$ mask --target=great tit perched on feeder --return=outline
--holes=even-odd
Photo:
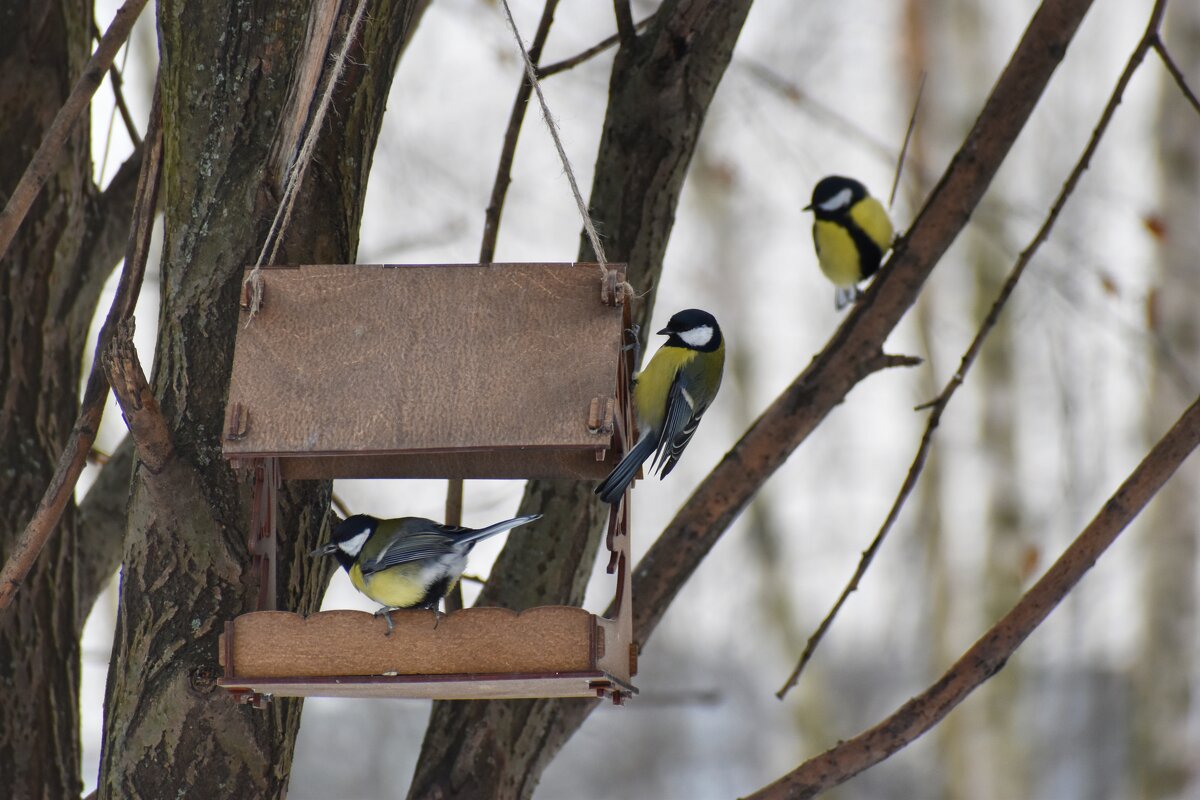
[[[813,191],[811,204],[802,210],[814,212],[813,237],[820,268],[827,278],[835,284],[835,306],[839,311],[862,294],[856,285],[878,272],[884,253],[891,249],[894,236],[893,225],[884,207],[871,196],[863,184],[853,179],[840,176],[828,176],[819,181]]]
[[[670,473],[695,432],[702,416],[715,398],[722,379],[725,351],[721,330],[712,314],[698,309],[688,309],[675,314],[658,334],[670,337],[637,377],[633,395],[640,431],[640,439],[595,491],[605,503],[616,504],[640,467],[653,453],[655,457],[649,470],[659,468],[660,480]]]
[[[384,606],[375,615],[384,615],[389,637],[394,629],[389,612],[399,609],[424,608],[437,612],[438,603],[458,581],[464,571],[469,553],[477,542],[541,518],[541,514],[514,518],[479,529],[447,526],[425,518],[411,517],[381,519],[358,513],[347,518],[334,529],[329,543],[312,551],[312,555],[335,555],[357,590]]]

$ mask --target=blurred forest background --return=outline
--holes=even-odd
[[[772,479],[687,586],[640,658],[639,696],[626,707],[600,709],[547,770],[536,796],[544,798],[726,798],[750,791],[883,717],[933,680],[1038,577],[1200,388],[1200,120],[1154,57],[1137,73],[1104,143],[940,427],[927,471],[871,571],[843,611],[796,690],[781,702],[774,695],[879,527],[908,468],[926,420],[912,408],[934,396],[952,373],[1011,264],[1037,228],[1087,139],[1150,11],[1149,1],[1099,0],[972,222],[944,260],[887,349],[926,358],[921,368],[885,371],[864,382]],[[671,480],[642,482],[634,495],[634,556],[644,550],[694,487],[841,323],[812,250],[806,205],[814,182],[828,173],[852,174],[886,199],[918,85],[925,82],[913,141],[892,215],[903,231],[967,131],[1037,4],[1032,0],[854,0],[802,3],[759,1],[752,10],[710,111],[679,208],[651,331],[680,307],[703,306],[720,319],[730,346],[725,388]],[[829,796],[864,798],[1067,798],[1196,797],[1198,752],[1196,604],[1200,466],[1194,459],[1005,668],[927,737]],[[474,262],[496,162],[522,66],[499,7],[489,0],[438,0],[430,5],[400,65],[372,170],[358,262]],[[291,799],[399,797],[410,782],[430,707],[419,701],[311,700],[306,702],[289,793]],[[523,130],[495,257],[500,261],[568,261],[577,252],[579,218],[541,118],[532,108]],[[611,50],[543,83],[581,185],[589,185],[608,92]],[[82,701],[86,791],[95,786],[104,688],[116,612],[115,582],[85,626]],[[355,513],[443,516],[442,483],[355,481],[334,487]],[[542,63],[575,55],[615,32],[612,4],[562,0]],[[147,9],[119,63],[134,120],[146,120],[157,56],[152,9]],[[1164,38],[1192,87],[1200,86],[1200,3],[1182,0],[1170,4]],[[97,179],[103,182],[132,149],[104,87],[91,114]],[[467,482],[465,523],[480,524],[514,512],[522,487],[502,482]],[[154,260],[136,317],[142,361],[152,363],[157,313]],[[372,609],[338,573],[323,607]],[[512,8],[525,39],[533,36],[542,3],[516,0]],[[113,450],[125,432],[111,400],[97,448]],[[598,569],[587,606],[602,611],[614,588]],[[501,542],[477,547],[470,571],[484,575]],[[119,3],[100,0],[95,16],[103,26]],[[635,1],[635,20],[653,13],[656,3]]]

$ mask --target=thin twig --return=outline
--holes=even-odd
[[[909,146],[914,132],[926,78],[926,73],[922,72],[920,78],[910,117],[901,149],[898,157],[894,179],[889,197],[889,209],[892,208],[901,178]]]
[[[1200,100],[1189,86],[1184,75],[1169,53],[1160,36],[1156,35],[1152,46],[1162,61],[1178,87],[1195,111],[1200,114]]]
[[[493,262],[501,216],[511,178],[511,169],[520,132],[533,88],[529,76],[523,72],[521,81],[515,96],[502,146],[492,191],[486,211],[479,258],[481,263]],[[546,0],[542,15],[529,50],[530,61],[536,66],[541,56],[553,19],[558,0]]]
[[[935,400],[919,406],[918,410],[929,408],[931,412],[919,446],[908,473],[883,523],[869,547],[865,550],[853,575],[829,613],[808,641],[795,668],[776,696],[782,699],[797,682],[800,675],[843,605],[855,590],[895,522],[924,468],[934,433],[950,400],[961,385],[1029,263],[1049,236],[1060,214],[1087,168],[1121,100],[1128,83],[1153,44],[1166,0],[1158,0],[1151,15],[1151,21],[1144,36],[1132,53],[1088,142],[1064,184],[1041,227],[1019,256],[969,347],[963,354],[959,367]]]
[[[941,678],[874,727],[801,764],[798,768],[750,796],[745,800],[795,800],[809,798],[838,785],[903,748],[933,727],[979,686],[1000,671],[1016,650],[1064,599],[1200,443],[1200,399],[1196,400],[1151,450],[1048,571],[999,622],[990,628]]]
[[[86,110],[103,77],[131,30],[147,0],[126,0],[125,4],[118,10],[107,31],[86,65],[66,101],[56,116],[29,164],[0,214],[0,258],[6,253],[21,224],[44,184],[59,162],[66,142]]]
[[[579,188],[578,183],[561,138],[556,120],[551,113],[537,77],[533,62],[516,25],[508,0],[500,0],[509,27],[522,57],[528,79],[537,98],[546,127],[554,144],[582,220],[585,232],[591,245],[603,279],[608,276],[607,259],[594,223]]]
[[[115,108],[119,112],[128,135],[135,148],[141,147],[142,140],[127,104],[123,92],[123,80],[121,71],[124,67],[129,54],[129,47],[126,47],[122,59],[122,65],[120,69],[114,64],[110,66],[108,70],[113,91]],[[95,41],[99,42],[102,36],[93,18],[92,27],[92,34]],[[106,157],[108,147],[106,141]]]
[[[109,385],[101,365],[118,325],[132,315],[141,286],[150,247],[162,159],[162,135],[159,93],[156,87],[146,139],[150,145],[146,150],[142,164],[124,266],[108,315],[99,335],[94,359],[81,402],[80,412],[45,493],[31,519],[18,539],[0,573],[0,609],[8,607],[73,495],[74,488],[94,442]]]
[[[536,73],[539,79],[543,79],[571,69],[606,51],[620,42],[620,34],[615,34],[604,39],[595,45],[574,56],[537,69]],[[641,31],[655,18],[652,14],[635,24],[635,31]]]

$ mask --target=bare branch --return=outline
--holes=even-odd
[[[124,269],[106,320],[99,335],[96,354],[83,395],[80,412],[50,483],[32,518],[15,544],[0,574],[0,609],[7,608],[44,544],[54,529],[72,494],[96,435],[108,386],[99,363],[118,324],[132,315],[140,288],[149,249],[153,218],[156,205],[162,156],[161,114],[157,89],[146,136],[151,145],[145,156],[140,175],[134,217],[131,225]]]
[[[572,57],[538,68],[536,74],[540,80],[573,68],[618,44],[620,40],[620,34],[614,34],[591,47]],[[654,18],[653,14],[640,21],[634,26],[636,31],[640,31],[648,25]]]
[[[118,10],[106,33],[75,84],[66,102],[59,111],[45,137],[0,214],[0,257],[4,254],[41,189],[61,158],[62,149],[75,126],[90,104],[90,100],[102,81],[105,72],[111,65],[117,52],[126,39],[147,0],[126,0],[125,4]]]
[[[140,148],[142,144],[142,138],[137,129],[124,97],[123,90],[123,79],[120,71],[114,63],[108,69],[114,97],[115,106],[121,117],[130,140],[136,148]],[[102,41],[102,35],[93,17],[91,25],[92,39],[98,43]],[[104,152],[107,157],[107,144]],[[128,49],[125,56],[128,57]]]
[[[1057,561],[1003,618],[984,634],[938,681],[874,727],[808,761],[770,785],[751,795],[747,800],[773,800],[809,798],[838,785],[903,748],[938,723],[971,692],[1002,669],[1009,658],[1076,585],[1200,443],[1200,397],[1152,449]]]
[[[1042,225],[1018,258],[997,297],[964,355],[957,370],[936,399],[919,407],[932,410],[914,460],[886,518],[871,544],[864,552],[853,575],[829,613],[807,643],[797,665],[777,695],[780,699],[795,685],[817,646],[851,593],[857,589],[860,581],[894,524],[925,466],[933,435],[948,404],[964,380],[1029,263],[1049,236],[1060,214],[1088,166],[1121,101],[1128,83],[1157,39],[1157,34],[1166,0],[1159,0],[1152,11],[1149,27],[1132,53],[1088,142],[1068,177]]]
[[[895,175],[889,196],[889,209],[893,206],[895,198],[901,178],[908,150],[915,127],[926,78],[925,73],[921,73],[919,82],[911,114],[897,162]]]
[[[504,139],[492,192],[485,215],[484,228],[480,251],[480,263],[489,263],[493,261],[500,220],[508,187],[511,182],[511,168],[521,128],[532,91],[532,85],[527,75],[522,71],[522,78],[515,97]],[[542,15],[529,50],[530,61],[536,66],[540,59],[559,0],[546,0]]]
[[[1200,100],[1187,83],[1184,75],[1169,53],[1160,37],[1156,35],[1153,43],[1153,47],[1182,93],[1196,112],[1200,114]]]

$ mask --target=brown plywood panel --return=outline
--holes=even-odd
[[[451,700],[597,697],[597,690],[617,690],[628,696],[637,693],[636,689],[601,671],[515,675],[480,674],[435,676],[356,677],[352,676],[322,679],[272,679],[268,678],[220,679],[218,684],[232,691],[251,691],[260,694],[294,697],[350,697],[447,699]]]
[[[355,676],[545,673],[595,671],[600,644],[594,616],[582,609],[563,605],[530,609],[519,613],[501,608],[471,608],[443,616],[436,626],[432,611],[408,610],[393,612],[394,633],[387,637],[385,621],[363,611],[326,611],[306,617],[293,613],[265,611],[241,615],[227,625],[222,640],[220,660],[230,681],[248,675],[256,679]]]
[[[597,462],[594,450],[561,450],[550,448],[529,448],[492,451],[354,456],[324,456],[280,459],[282,477],[287,480],[300,479],[320,479],[332,476],[343,478],[411,478],[556,479],[597,480],[604,478],[616,463],[613,451],[604,451],[605,459]]]
[[[616,397],[624,309],[600,303],[600,281],[596,265],[499,264],[415,266],[325,265],[263,270],[263,307],[251,322],[243,310],[230,385],[227,430],[235,413],[241,414],[238,438],[223,441],[227,457],[267,455],[337,456],[435,451],[548,448],[583,451],[590,457],[611,443],[611,434],[588,431],[588,412],[592,399]],[[332,469],[352,469],[336,459],[325,463]]]

